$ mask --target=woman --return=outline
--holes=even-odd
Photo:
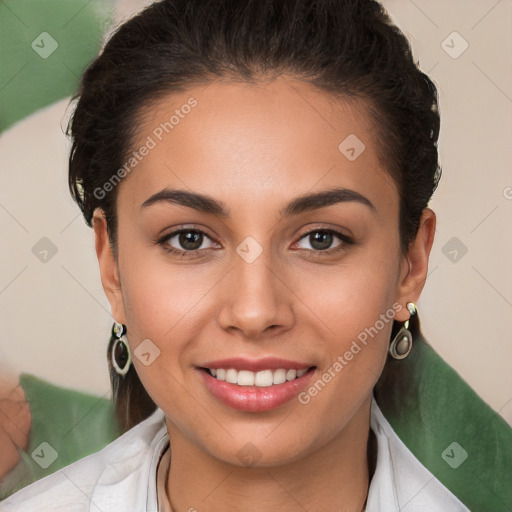
[[[320,511],[469,510],[400,443],[381,412],[372,391],[389,360],[402,360],[415,348],[410,328],[417,320],[416,304],[424,286],[435,229],[435,214],[427,206],[440,176],[437,151],[439,124],[436,87],[415,65],[407,41],[375,0],[303,0],[233,1],[163,0],[121,26],[84,74],[69,131],[73,141],[69,177],[70,189],[94,233],[102,283],[115,320],[108,352],[118,417],[126,433],[102,450],[20,491],[1,504],[2,510],[205,511],[307,510]],[[425,482],[412,497],[405,492]]]

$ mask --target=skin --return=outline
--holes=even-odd
[[[362,101],[336,101],[322,90],[288,76],[252,85],[232,82],[215,82],[166,97],[148,109],[132,149],[138,149],[154,129],[192,96],[199,102],[119,185],[117,203],[118,225],[118,255],[117,262],[108,242],[105,220],[99,208],[94,215],[95,241],[103,286],[116,320],[127,325],[131,354],[143,340],[150,339],[161,353],[148,367],[133,357],[138,374],[151,397],[165,413],[172,451],[166,491],[174,511],[224,512],[273,510],[362,511],[370,482],[366,459],[372,389],[385,364],[392,325],[391,321],[305,406],[295,399],[276,409],[258,413],[237,411],[216,400],[205,387],[195,367],[207,361],[236,356],[254,359],[271,356],[303,362],[317,367],[313,383],[349,349],[353,340],[397,302],[401,307],[394,319],[401,322],[409,318],[406,302],[417,302],[424,284],[435,230],[435,214],[425,208],[417,236],[406,254],[401,252],[398,225],[399,201],[397,187],[386,171],[378,142],[378,133]],[[293,198],[337,186],[351,189],[368,198],[375,210],[357,201],[342,202],[283,218],[279,213]],[[231,214],[224,218],[170,202],[140,208],[147,198],[167,187],[206,194],[225,204]],[[200,246],[204,254],[186,259],[170,254],[154,241],[184,226],[207,232]],[[354,238],[355,244],[347,245],[335,235],[325,249],[304,233],[332,228]],[[337,148],[349,134],[355,134],[367,147],[355,161],[349,161]],[[235,250],[248,235],[261,245],[262,254],[249,264]],[[250,441],[261,457],[247,468],[237,454]],[[166,245],[186,251],[176,235]],[[326,250],[342,247],[328,255]]]

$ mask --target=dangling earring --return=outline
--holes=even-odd
[[[393,358],[398,360],[406,358],[411,353],[413,341],[412,335],[408,328],[410,319],[405,321],[403,325],[397,334],[391,342],[389,348],[389,353]],[[410,302],[406,305],[411,317],[417,313],[417,309],[414,303]]]
[[[112,346],[112,351],[111,356],[112,364],[117,374],[124,376],[129,371],[131,364],[131,357],[128,344],[128,341],[126,337],[126,326],[122,324],[115,322],[112,329],[112,335],[116,338]]]

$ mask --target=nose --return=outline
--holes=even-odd
[[[292,284],[284,271],[283,264],[272,260],[269,251],[263,251],[254,261],[248,262],[236,253],[233,259],[233,266],[221,284],[221,303],[218,312],[218,323],[225,331],[237,332],[247,340],[261,341],[267,337],[272,337],[291,328],[294,322]]]

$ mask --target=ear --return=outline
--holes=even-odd
[[[118,266],[108,239],[107,224],[103,210],[97,207],[94,212],[92,220],[95,238],[95,247],[99,265],[102,285],[110,304],[113,317],[117,322],[126,324],[126,318],[119,276]]]
[[[409,246],[407,254],[403,256],[402,265],[397,291],[396,302],[400,303],[403,308],[396,315],[396,320],[403,322],[409,318],[409,314],[406,307],[406,303],[410,302],[417,303],[423,289],[426,279],[428,271],[428,261],[434,238],[436,225],[436,215],[431,209],[425,208],[422,213],[419,228],[416,237]]]

